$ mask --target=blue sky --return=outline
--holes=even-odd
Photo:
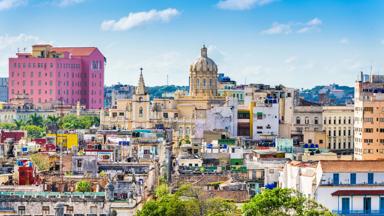
[[[164,85],[168,74],[170,83],[178,85],[186,85],[188,81],[188,67],[198,56],[203,43],[209,48],[209,55],[218,65],[219,71],[228,75],[240,83],[251,83],[282,84],[290,87],[305,88],[320,84],[338,83],[352,86],[360,70],[369,72],[372,64],[375,73],[384,74],[384,1],[377,0],[149,0],[0,0],[0,76],[7,76],[7,58],[14,55],[17,49],[26,47],[28,51],[33,43],[51,43],[55,46],[96,46],[104,53],[108,60],[105,73],[106,84],[120,83],[137,84],[140,66],[144,68],[144,77],[147,85]]]

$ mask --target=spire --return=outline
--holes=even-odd
[[[204,44],[203,47],[201,49],[201,57],[207,58],[207,49]]]
[[[146,94],[145,86],[144,81],[143,75],[142,72],[143,68],[140,68],[140,76],[139,80],[138,85],[136,88],[135,94],[139,95],[143,95]]]

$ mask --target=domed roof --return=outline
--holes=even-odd
[[[190,66],[190,70],[194,72],[217,72],[217,66],[215,62],[207,56],[207,49],[204,45],[202,49],[201,47],[201,57],[200,57]]]

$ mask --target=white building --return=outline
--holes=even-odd
[[[274,100],[267,103],[259,104],[257,103],[255,107],[253,109],[253,139],[270,138],[275,138],[279,133],[279,105],[276,98]]]
[[[284,188],[292,188],[312,198],[333,212],[338,214],[349,215],[384,215],[384,161],[359,161],[339,160],[337,161],[303,162],[294,161],[287,163],[283,171],[280,176],[279,185]]]

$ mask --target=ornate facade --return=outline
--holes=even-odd
[[[166,99],[160,98],[150,101],[150,97],[145,88],[143,75],[141,72],[138,85],[132,99],[125,99],[117,100],[117,105],[113,108],[102,112],[101,117],[101,127],[108,129],[125,129],[130,130],[138,128],[153,128],[159,125],[164,125],[164,127],[173,128],[176,133],[173,133],[180,138],[191,137],[197,130],[201,131],[206,124],[208,111],[215,107],[227,107],[230,111],[229,106],[233,106],[233,103],[226,103],[226,98],[217,95],[217,66],[214,61],[207,56],[207,49],[204,45],[201,51],[201,55],[190,67],[190,90],[188,95],[187,92],[176,92],[174,99]]]

